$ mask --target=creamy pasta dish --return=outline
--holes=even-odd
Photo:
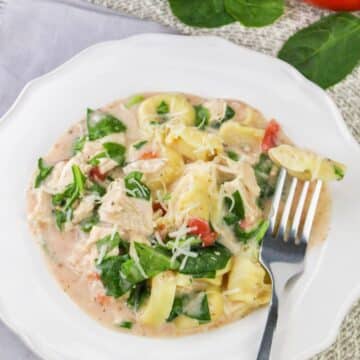
[[[204,99],[196,96],[173,93],[138,94],[100,109],[88,109],[85,118],[62,135],[46,156],[40,158],[28,192],[28,216],[31,229],[44,251],[51,269],[64,290],[89,314],[106,326],[141,335],[171,336],[203,331],[235,320],[268,303],[271,295],[271,280],[258,260],[259,247],[268,227],[269,204],[275,188],[279,167],[285,167],[291,175],[304,179],[340,180],[344,177],[345,165],[293,146],[283,133],[278,122],[274,120],[267,122],[261,113],[241,101],[218,99]],[[329,196],[326,186],[322,193],[312,235],[313,241],[324,237],[329,219]]]

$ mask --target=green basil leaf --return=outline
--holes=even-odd
[[[225,11],[224,0],[168,0],[172,11],[175,16],[184,23],[191,26],[198,27],[213,28],[229,24],[235,21],[235,19]]]
[[[294,66],[306,77],[325,89],[339,82],[355,68],[359,64],[360,56],[360,18],[348,13],[339,13],[324,17],[313,24],[301,30],[289,38],[280,51],[278,57]]]
[[[219,270],[224,268],[227,264],[232,255],[230,251],[225,247],[219,244],[216,244],[211,247],[201,248],[197,251],[198,257],[188,257],[184,267],[181,269],[179,269],[179,272],[184,274],[196,276],[199,275],[203,276],[204,274],[213,273]]]
[[[195,119],[195,126],[199,128],[200,129],[205,129],[205,128],[208,124],[210,116],[209,110],[205,107],[202,105],[195,105],[194,107],[196,116]]]
[[[134,148],[138,150],[142,147],[149,141],[145,140],[142,140],[144,141],[140,141],[134,144],[133,145]]]
[[[36,177],[34,187],[37,188],[41,185],[41,184],[51,173],[53,169],[53,166],[46,166],[42,158],[39,158],[38,161],[38,173]]]
[[[105,149],[108,156],[110,158],[116,162],[121,166],[123,166],[125,162],[125,154],[126,150],[125,146],[124,146],[120,144],[111,142],[108,142],[103,144],[104,149]]]
[[[127,196],[147,200],[149,201],[151,196],[151,192],[149,188],[141,181],[143,175],[142,173],[137,171],[134,171],[129,173],[129,174],[125,176],[124,181],[126,190],[126,194]]]
[[[74,142],[73,141],[72,150],[72,154],[74,155],[82,150],[84,146],[86,141],[87,141],[87,136],[83,136],[76,138]]]
[[[122,256],[112,256],[105,259],[100,263],[96,265],[100,275],[101,280],[106,290],[106,295],[111,296],[117,298],[121,296],[131,289],[133,285],[124,278],[120,276],[120,272],[122,264],[130,258],[127,254]]]
[[[136,313],[141,307],[149,296],[150,294],[150,290],[146,280],[133,286],[128,297],[127,302],[128,307],[132,308]]]
[[[250,27],[260,27],[268,25],[273,23],[278,18],[283,14],[284,10],[284,0],[224,0],[226,11],[237,20],[245,26]]]
[[[87,111],[87,122],[88,134],[89,140],[93,141],[106,136],[113,133],[118,133],[126,131],[126,126],[118,119],[112,115],[89,109]]]
[[[125,107],[129,109],[130,108],[135,105],[139,104],[141,102],[145,99],[144,96],[140,95],[135,95],[129,99],[125,106]]]
[[[91,216],[81,221],[80,226],[81,230],[86,233],[90,232],[94,225],[98,224],[100,220],[98,215],[95,211]]]

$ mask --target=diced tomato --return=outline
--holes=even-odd
[[[104,181],[106,179],[106,175],[101,173],[99,168],[96,166],[90,169],[89,175],[92,180],[99,181]]]
[[[208,222],[202,219],[198,218],[192,218],[188,220],[187,226],[192,229],[189,234],[197,235],[201,238],[203,246],[205,247],[213,245],[218,235],[216,232],[212,231]]]
[[[219,235],[215,232],[211,232],[206,234],[205,234],[201,236],[202,240],[203,246],[206,247],[213,245],[216,240],[218,236]]]
[[[93,281],[100,280],[100,275],[96,272],[91,272],[93,273],[89,273],[87,276],[87,278],[89,281]]]
[[[278,134],[280,130],[280,126],[275,120],[271,120],[268,125],[265,131],[264,138],[263,136],[261,147],[262,147],[262,151],[266,152],[267,151],[271,148],[277,146]]]
[[[161,216],[164,216],[166,213],[167,212],[165,208],[164,208],[160,202],[156,201],[152,203],[152,207],[154,212],[161,211]]]
[[[140,159],[143,160],[155,159],[159,157],[157,153],[153,151],[147,151],[140,155]]]
[[[110,301],[110,297],[102,294],[98,294],[95,299],[97,303],[98,303],[102,306],[108,305]]]
[[[349,11],[360,10],[360,0],[304,0],[307,2],[314,5],[325,8],[333,10],[341,11],[342,10]]]

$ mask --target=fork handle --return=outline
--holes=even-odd
[[[268,315],[266,324],[258,353],[256,360],[269,360],[270,358],[272,344],[274,332],[276,328],[278,317],[278,298],[274,291]]]

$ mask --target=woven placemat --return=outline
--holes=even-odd
[[[145,19],[151,19],[185,34],[198,35],[210,34],[219,36],[241,45],[275,56],[285,40],[299,29],[315,21],[329,12],[305,5],[299,0],[288,0],[286,14],[273,25],[258,29],[245,28],[237,23],[231,24],[218,29],[197,29],[184,25],[173,16],[166,0],[87,0],[105,6]],[[338,337],[333,345],[321,354],[316,356],[311,360],[360,360],[360,300],[345,318]],[[354,137],[360,142],[360,66],[343,81],[332,88],[328,92],[340,109],[347,124]]]

